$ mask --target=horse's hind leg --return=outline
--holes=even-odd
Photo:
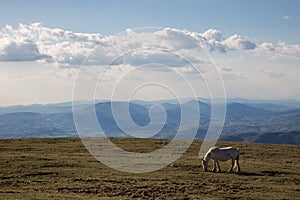
[[[238,160],[234,161],[236,162],[237,170],[235,171],[240,172],[241,171],[240,167],[239,162]]]
[[[228,171],[228,172],[232,172],[234,165],[234,159],[232,157],[231,162],[231,167]]]
[[[221,170],[219,162],[217,160],[218,172],[221,172]]]

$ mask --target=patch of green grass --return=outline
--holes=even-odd
[[[288,145],[273,145],[242,143],[219,143],[218,146],[235,146],[241,150],[240,162],[242,173],[223,173],[203,172],[198,157],[201,141],[195,141],[182,157],[167,167],[154,172],[141,174],[133,174],[116,171],[104,165],[91,156],[81,143],[80,139],[72,138],[57,138],[55,139],[6,139],[0,140],[0,199],[135,199],[259,199],[299,199],[300,170],[300,147]],[[115,144],[124,149],[135,152],[150,152],[165,145],[170,141],[154,139],[111,139]],[[220,163],[223,171],[229,168],[230,162]]]

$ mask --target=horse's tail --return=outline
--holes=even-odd
[[[239,161],[239,157],[240,153],[239,149],[237,149],[237,153],[236,160]]]
[[[237,150],[237,154],[235,162],[235,166],[237,166],[237,172],[240,172],[241,170],[239,164],[239,158],[240,152],[238,148]]]

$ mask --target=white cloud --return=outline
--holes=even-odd
[[[300,44],[290,45],[283,43],[285,42],[279,41],[277,45],[275,45],[271,43],[267,43],[265,42],[261,44],[257,47],[256,52],[259,54],[267,54],[270,58],[274,59],[279,58],[288,58],[293,59],[300,60]]]
[[[208,49],[209,51],[213,51],[217,50],[221,52],[226,52],[226,47],[220,43],[223,40],[221,32],[217,30],[213,29],[210,29],[205,32],[201,34],[195,33],[191,33],[191,35],[195,37],[201,47],[204,48]]]
[[[275,51],[275,47],[276,48],[274,44],[273,43],[265,42],[261,44],[258,48],[258,50],[267,51]]]
[[[276,71],[264,71],[264,74],[271,78],[282,78],[286,76],[284,73]]]
[[[189,49],[197,47],[197,43],[195,42],[193,36],[192,38],[188,31],[184,30],[182,30],[166,28],[167,29],[161,30],[163,31],[158,31],[157,36],[158,36],[157,39],[163,39],[161,40],[157,40],[157,42],[166,41],[167,41],[167,46],[172,46],[173,49]]]
[[[223,38],[222,33],[219,31],[214,29],[210,29],[208,30],[202,34],[195,33],[191,33],[196,39],[200,45],[201,46],[210,50],[210,51],[214,51],[216,50],[224,53],[228,51],[235,50],[250,50],[255,48],[256,44],[248,39],[236,34],[233,35],[227,38]]]
[[[99,34],[77,33],[60,29],[44,27],[41,23],[34,23],[29,25],[19,24],[19,27],[16,29],[11,26],[7,25],[0,31],[0,53],[2,61],[24,61],[41,60],[47,63],[56,63],[61,66],[77,65],[82,62],[85,57],[91,52],[95,45],[100,43],[102,38]]]
[[[256,44],[250,41],[249,40],[242,37],[239,35],[235,34],[231,36],[223,41],[222,42],[223,45],[229,50],[251,50],[256,48]]]
[[[5,38],[0,38],[0,61],[32,61],[51,58],[51,56],[45,54],[41,54],[36,44],[30,40],[28,39],[17,41],[10,40]]]
[[[287,16],[283,16],[283,19],[286,20],[290,20],[291,18],[292,17],[285,15]]]
[[[222,67],[222,71],[226,72],[230,72],[234,71],[234,68],[230,67]]]
[[[209,41],[219,41],[223,40],[221,32],[217,30],[214,29],[210,29],[208,30],[202,34],[201,34],[203,37]]]
[[[189,61],[197,63],[204,63],[208,60],[201,60],[189,53],[196,48],[203,48],[209,51],[217,51],[225,53],[231,51],[255,50],[256,53],[269,55],[273,58],[282,57],[288,57],[294,59],[300,59],[300,49],[299,45],[288,45],[282,42],[276,45],[269,43],[256,44],[245,37],[236,34],[224,39],[220,30],[210,29],[203,33],[192,32],[187,30],[182,30],[169,28],[153,31],[134,30],[128,29],[122,34],[112,36],[104,37],[99,34],[83,33],[77,33],[61,29],[45,27],[40,23],[34,23],[29,25],[19,24],[18,28],[7,25],[0,30],[0,61],[37,61],[43,63],[63,67],[70,67],[72,68],[80,66],[87,56],[90,56],[85,65],[106,65],[119,56],[113,63],[114,65],[129,64],[134,66],[154,62],[168,65],[171,67],[182,67],[186,65],[186,62],[180,62],[176,54],[185,55]],[[146,52],[142,49],[152,47],[152,51]],[[166,48],[169,52],[161,51]]]
[[[249,78],[245,75],[235,70],[234,68],[230,67],[222,67],[221,70],[221,74],[223,79],[226,80],[231,80],[242,79],[246,79]]]

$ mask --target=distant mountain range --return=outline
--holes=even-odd
[[[300,102],[296,101],[270,101],[254,100],[236,99],[235,103],[232,99],[228,101],[226,117],[221,139],[229,141],[240,141],[270,143],[277,143],[300,144]],[[77,137],[76,129],[74,124],[72,110],[72,102],[67,102],[63,103],[42,105],[38,104],[26,106],[20,106],[0,107],[0,138],[17,138],[40,137]],[[173,139],[180,124],[181,118],[181,113],[180,106],[183,106],[188,110],[194,109],[193,105],[197,104],[199,108],[200,121],[196,139],[203,139],[206,133],[211,117],[211,105],[207,100],[202,99],[196,102],[194,101],[186,101],[181,105],[174,101],[144,101],[120,102],[96,101],[95,107],[96,115],[101,126],[108,137],[130,137],[120,129],[113,117],[111,106],[114,105],[118,110],[121,117],[126,117],[122,111],[123,106],[128,106],[132,120],[139,126],[146,126],[150,123],[149,109],[152,105],[157,104],[161,105],[165,110],[167,118],[162,130],[152,137]],[[76,101],[76,108],[79,112],[83,112],[91,106],[91,101]],[[189,131],[189,115],[184,125],[187,133],[185,138],[190,140]],[[158,110],[154,115],[161,115]]]
[[[300,131],[292,131],[290,132],[280,132],[260,133],[262,134],[256,133],[244,133],[232,135],[223,135],[220,137],[220,141],[239,142],[248,142],[259,143],[278,144],[285,144],[300,145]]]

